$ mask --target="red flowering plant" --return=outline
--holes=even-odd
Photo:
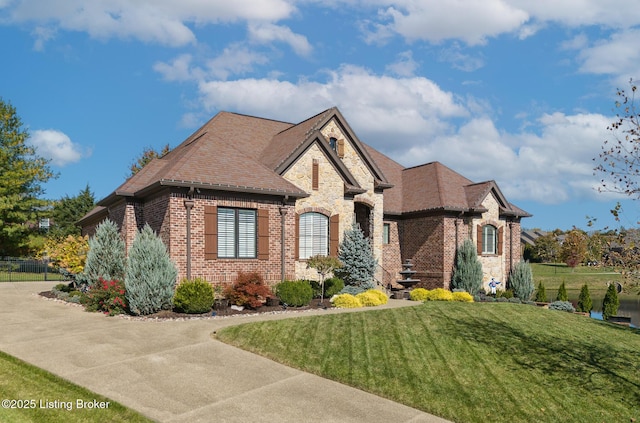
[[[124,314],[128,312],[128,308],[124,283],[125,282],[116,280],[107,281],[100,277],[97,283],[92,286],[86,294],[83,303],[87,311],[99,311],[112,316],[119,314]]]

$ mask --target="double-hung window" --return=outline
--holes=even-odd
[[[495,226],[489,225],[484,225],[482,228],[482,254],[497,254],[497,230]]]
[[[256,230],[257,226],[256,221],[256,210],[218,207],[217,212],[218,246],[218,258],[256,258]]]
[[[299,259],[307,259],[316,255],[328,255],[329,241],[329,218],[321,213],[314,212],[311,212],[300,215],[299,226]]]

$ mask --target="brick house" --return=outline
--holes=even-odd
[[[270,284],[285,279],[318,277],[307,268],[305,259],[316,254],[336,255],[345,230],[355,221],[370,239],[378,262],[377,279],[386,285],[396,280],[403,260],[411,258],[420,277],[427,286],[449,286],[456,246],[469,236],[477,242],[487,281],[492,277],[506,279],[513,263],[520,259],[520,219],[530,215],[507,202],[494,181],[476,184],[437,162],[407,169],[360,141],[337,108],[331,108],[298,124],[294,124],[227,112],[219,113],[168,154],[151,162],[105,198],[79,222],[84,234],[93,234],[97,225],[107,217],[117,223],[128,249],[138,229],[147,222],[163,240],[179,271],[179,277],[202,277],[213,283],[232,283],[239,271],[259,271]]]

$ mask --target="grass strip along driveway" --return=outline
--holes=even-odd
[[[337,381],[457,422],[604,422],[640,421],[640,331],[618,326],[577,315],[518,304],[459,303],[431,302],[413,307],[271,321],[229,327],[217,332],[218,339],[293,367]]]
[[[3,403],[0,407],[0,422],[20,423],[25,422],[67,423],[82,422],[99,422],[146,423],[152,421],[134,411],[128,409],[122,405],[69,382],[50,373],[15,358],[0,351],[0,399]]]

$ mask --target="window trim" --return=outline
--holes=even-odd
[[[254,259],[258,258],[258,211],[255,209],[228,207],[217,207],[217,259]],[[233,237],[233,255],[225,255],[225,252],[221,248],[229,246],[229,242],[225,243],[222,237],[225,236],[225,231],[221,229],[221,223],[225,221],[220,218],[222,213],[228,212],[233,210],[233,219],[232,223]],[[251,212],[252,216],[251,220],[253,224],[252,235],[242,237],[240,230],[243,223],[248,223],[240,221],[242,212]],[[248,242],[247,246],[252,246],[251,255],[241,255],[241,243]]]

